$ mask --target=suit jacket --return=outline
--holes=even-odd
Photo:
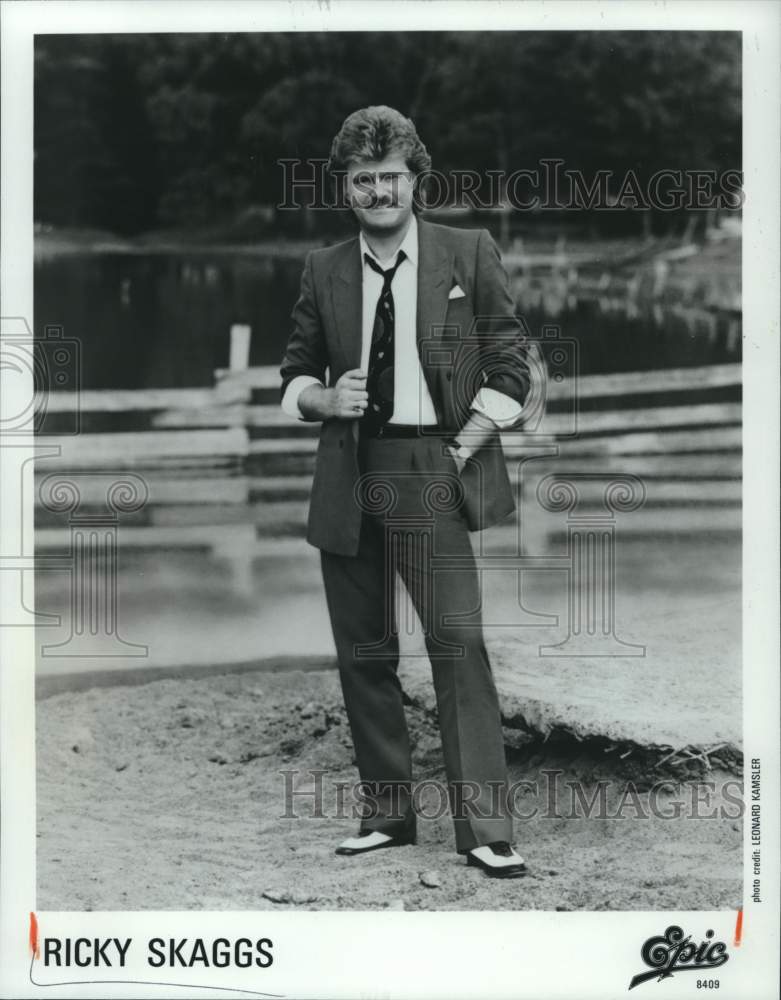
[[[474,395],[483,384],[523,403],[529,387],[525,339],[496,246],[487,230],[465,230],[418,221],[419,252],[416,332],[420,361],[439,423],[445,433],[455,435],[466,422]],[[332,387],[345,371],[359,367],[362,342],[362,268],[358,238],[308,253],[299,296],[292,313],[293,329],[281,368],[282,394],[295,376],[311,375]],[[359,420],[331,419],[322,422],[310,505],[307,538],[312,545],[336,554],[356,555],[362,515],[353,495],[359,475],[357,452]],[[497,430],[467,464],[462,476],[467,520],[471,531],[484,528],[502,519],[516,509]],[[448,298],[456,284],[466,293],[463,297]]]

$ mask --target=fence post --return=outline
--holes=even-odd
[[[232,324],[230,331],[230,345],[229,368],[231,372],[245,371],[249,366],[251,327],[246,324]]]

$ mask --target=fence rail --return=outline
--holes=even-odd
[[[233,331],[232,368],[216,370],[214,387],[193,389],[107,390],[52,394],[44,401],[47,420],[79,413],[88,416],[88,433],[40,435],[41,444],[58,446],[59,454],[39,460],[36,471],[37,488],[47,475],[132,470],[143,475],[150,490],[146,508],[127,520],[121,542],[131,547],[205,547],[243,564],[290,538],[293,551],[302,539],[319,427],[289,418],[278,405],[279,373],[276,367],[247,368],[249,331],[244,326]],[[626,535],[740,531],[741,423],[741,365],[727,364],[657,371],[591,375],[546,386],[546,399],[559,404],[570,402],[569,412],[547,412],[531,433],[514,431],[502,435],[512,481],[523,492],[522,509],[529,525],[544,535],[556,529],[551,514],[540,511],[535,501],[536,484],[547,474],[631,474],[644,480],[648,493],[643,510],[619,518]],[[67,544],[68,535],[44,507],[36,487],[38,545],[57,548]],[[117,414],[134,415],[143,426],[137,430],[109,431]],[[99,505],[102,493],[85,476],[81,503]],[[729,402],[714,402],[706,395],[714,389],[729,391]],[[651,396],[664,396],[665,405],[655,405]],[[583,503],[599,502],[585,490]],[[576,400],[590,402],[579,412]]]

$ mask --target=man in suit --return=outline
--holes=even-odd
[[[360,228],[358,238],[308,254],[281,374],[283,410],[304,420],[322,422],[306,538],[320,550],[324,585],[339,662],[341,682],[367,808],[358,835],[343,841],[336,853],[349,856],[416,841],[409,740],[397,672],[399,653],[393,584],[400,574],[422,623],[434,681],[457,851],[492,877],[523,875],[524,861],[514,850],[498,699],[482,635],[479,582],[468,534],[504,519],[515,507],[499,439],[499,428],[517,425],[529,386],[524,341],[496,246],[487,231],[448,228],[417,219],[419,179],[430,169],[430,158],[411,121],[391,108],[380,106],[358,110],[347,118],[332,144],[329,168],[338,176]]]

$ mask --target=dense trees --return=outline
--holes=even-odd
[[[573,169],[622,173],[631,168],[644,177],[659,169],[740,169],[740,36],[734,33],[586,32],[478,33],[284,33],[209,35],[38,36],[36,40],[35,159],[35,208],[37,220],[61,225],[94,226],[129,233],[231,217],[255,205],[275,205],[280,199],[280,157],[323,157],[345,114],[371,102],[392,104],[414,118],[438,169],[504,170],[533,166],[542,158],[561,158]]]

